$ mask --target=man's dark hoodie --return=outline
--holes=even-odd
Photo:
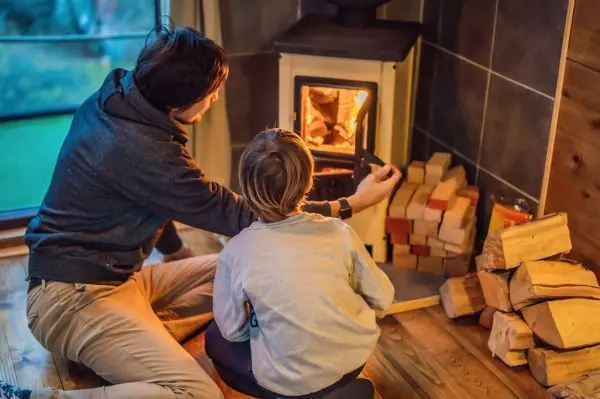
[[[38,213],[29,225],[25,241],[30,248],[29,277],[57,281],[102,284],[118,284],[140,269],[143,261],[151,252],[166,223],[171,220],[232,237],[256,219],[241,197],[222,186],[208,180],[185,148],[188,138],[185,128],[148,103],[135,85],[133,72],[118,69],[108,75],[102,87],[82,104],[76,113],[58,158],[50,186]],[[328,203],[310,203],[305,210],[327,214],[331,211]]]

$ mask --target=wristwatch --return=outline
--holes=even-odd
[[[353,213],[349,203],[346,198],[339,198],[338,201],[340,205],[340,218],[343,220],[351,218]]]

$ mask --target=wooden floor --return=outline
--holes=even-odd
[[[497,360],[493,360],[487,346],[487,331],[471,320],[452,322],[447,319],[441,307],[437,306],[428,309],[403,313],[381,321],[382,335],[378,346],[363,374],[373,381],[380,397],[387,399],[428,398],[461,399],[474,398],[550,398],[545,390],[535,382],[525,368],[509,369]],[[43,349],[29,333],[25,317],[26,296],[25,267],[26,257],[0,260],[0,379],[28,388],[51,386],[69,390],[100,385],[104,383],[90,371],[53,356]],[[217,379],[210,361],[204,354],[204,337],[201,335],[184,345],[207,371]],[[247,397],[229,389],[219,382],[228,399]]]

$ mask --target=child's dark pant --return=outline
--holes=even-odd
[[[344,376],[338,381],[332,385],[320,391],[307,395],[290,397],[271,392],[261,387],[258,383],[253,373],[251,358],[250,341],[240,342],[230,342],[223,338],[219,329],[214,321],[208,328],[206,332],[206,353],[212,360],[217,371],[224,382],[232,388],[244,394],[260,398],[270,399],[281,398],[300,399],[321,398],[353,381],[358,377],[364,366]]]

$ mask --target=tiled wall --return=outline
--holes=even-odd
[[[425,25],[416,102],[412,152],[412,159],[425,159],[434,151],[452,151],[456,162],[465,166],[472,183],[479,185],[484,199],[479,214],[480,233],[486,230],[491,205],[490,194],[515,196],[525,198],[535,214],[540,199],[567,11],[569,0],[423,0],[423,21]]]
[[[286,30],[296,22],[298,10],[298,0],[220,0],[221,22],[223,37],[223,45],[229,56],[231,69],[226,88],[227,111],[231,134],[232,150],[232,166],[231,187],[235,190],[239,190],[237,175],[238,161],[244,148],[251,138],[263,129],[276,126],[278,110],[278,56],[272,50],[272,44],[275,38]]]

